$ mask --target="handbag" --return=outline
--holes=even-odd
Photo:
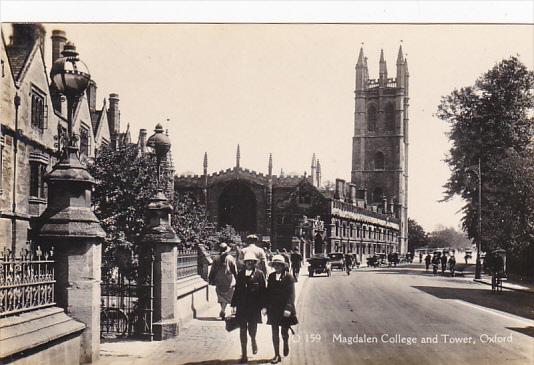
[[[231,316],[225,318],[225,327],[226,331],[230,332],[238,328],[239,327],[239,323],[235,315],[231,315]]]

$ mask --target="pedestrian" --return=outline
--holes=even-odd
[[[265,252],[261,247],[257,246],[258,241],[258,237],[253,234],[246,237],[247,246],[241,250],[242,258],[249,252],[253,253],[258,260],[257,268],[263,272],[265,277],[267,272],[266,267],[266,262],[267,260]]]
[[[423,255],[423,254],[421,251],[419,254],[419,263],[422,263]]]
[[[448,261],[449,267],[451,273],[451,277],[454,277],[455,268],[456,262],[456,260],[454,255],[452,255]]]
[[[299,247],[296,247],[291,254],[290,259],[291,263],[291,267],[295,282],[298,282],[298,278],[302,263],[303,258],[299,251]]]
[[[352,255],[350,254],[346,254],[345,257],[345,263],[347,275],[351,275],[350,274],[352,268],[353,262]]]
[[[240,362],[245,364],[248,360],[247,353],[247,330],[251,340],[252,351],[255,355],[258,351],[256,339],[257,327],[257,323],[262,323],[261,316],[261,312],[265,305],[265,292],[266,286],[265,277],[262,271],[255,267],[259,261],[254,252],[250,251],[244,254],[244,262],[245,268],[238,273],[236,282],[235,291],[232,299],[231,306],[235,308],[236,318],[240,327],[241,357]]]
[[[235,258],[230,253],[231,249],[226,243],[222,243],[219,245],[220,255],[215,258],[209,275],[209,283],[215,285],[218,302],[221,307],[219,315],[224,321],[227,304],[231,303],[236,283],[237,269]]]
[[[279,350],[280,340],[280,331],[283,339],[283,355],[288,357],[289,351],[289,331],[292,325],[298,324],[295,306],[295,290],[293,277],[287,271],[287,263],[282,255],[274,255],[271,264],[274,270],[268,277],[268,282],[266,300],[267,324],[271,325],[273,346],[275,355],[271,361],[272,365],[281,362],[280,349]]]
[[[431,261],[431,257],[430,254],[427,254],[425,258],[425,264],[427,273],[428,272]]]
[[[441,257],[440,261],[441,263],[441,267],[442,275],[445,275],[446,268],[447,262],[447,258],[446,254],[443,254]]]
[[[432,260],[433,274],[433,275],[437,275],[438,273],[438,268],[440,263],[440,259],[438,254],[435,253],[433,256]]]
[[[281,250],[281,254],[284,258],[284,259],[288,265],[289,267],[290,259],[290,255],[285,248],[282,248]],[[287,267],[286,269],[288,269]]]

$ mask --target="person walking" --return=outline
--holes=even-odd
[[[423,255],[423,254],[421,251],[419,254],[419,263],[422,263]]]
[[[257,324],[262,323],[261,316],[261,311],[265,306],[265,292],[266,286],[265,277],[262,271],[256,268],[256,266],[259,260],[253,252],[250,251],[244,254],[244,269],[238,273],[236,283],[234,294],[230,305],[235,308],[236,318],[240,327],[241,357],[240,362],[245,364],[248,360],[247,353],[247,330],[250,337],[253,355],[257,353],[258,349],[256,340]]]
[[[285,248],[282,248],[280,253],[284,258],[284,259],[288,265],[289,266],[285,269],[287,269],[289,268],[290,260],[290,255]]]
[[[257,269],[261,270],[265,277],[267,272],[266,262],[267,260],[265,252],[262,247],[256,246],[259,241],[258,237],[253,234],[246,237],[247,246],[241,250],[241,257],[244,261],[244,257],[248,252],[253,253],[258,260]]]
[[[453,255],[449,258],[448,262],[449,264],[449,268],[451,273],[451,277],[455,277],[454,276],[456,261],[455,256]]]
[[[298,278],[302,263],[303,258],[299,251],[299,247],[296,247],[291,254],[290,259],[291,263],[291,267],[295,282],[298,282]]]
[[[295,288],[293,276],[289,274],[287,268],[289,266],[282,255],[274,255],[271,264],[274,270],[269,276],[266,294],[266,312],[268,317],[267,324],[271,325],[272,335],[272,340],[274,351],[274,356],[270,363],[275,364],[281,362],[280,349],[280,331],[283,339],[283,355],[288,357],[289,351],[289,331],[292,325],[298,324],[295,306]]]
[[[425,264],[427,273],[428,272],[432,258],[431,258],[430,254],[427,254],[425,258]]]
[[[237,270],[236,262],[234,258],[230,253],[231,249],[226,243],[222,243],[219,245],[220,255],[215,258],[208,278],[208,282],[213,285],[215,285],[218,302],[221,307],[219,315],[223,321],[225,318],[226,306],[231,303],[236,282]]]
[[[433,255],[432,259],[433,275],[437,275],[438,273],[438,269],[440,261],[439,254],[434,254],[434,257]]]
[[[445,253],[441,256],[440,263],[441,261],[441,267],[442,275],[445,275],[445,273],[447,265],[447,257]]]
[[[344,259],[347,275],[350,275],[351,270],[353,265],[353,261],[352,256],[351,254],[345,254],[345,261]]]

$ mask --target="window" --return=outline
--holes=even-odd
[[[45,198],[44,183],[44,177],[46,166],[41,163],[32,161],[30,163],[30,197]]]
[[[86,128],[82,126],[81,128],[80,126],[80,153],[86,155],[84,156],[89,156],[89,130]]]
[[[32,89],[31,96],[31,123],[32,127],[37,128],[41,130],[47,128],[47,106],[45,103],[45,99],[43,95]]]
[[[368,130],[370,131],[374,131],[376,130],[377,114],[377,110],[375,105],[373,104],[371,104],[368,108]]]
[[[383,197],[383,192],[381,188],[379,187],[378,187],[374,189],[373,194],[373,202],[381,202]]]
[[[384,170],[385,166],[384,155],[381,151],[379,151],[375,153],[374,160],[374,166],[375,170]]]
[[[386,129],[389,130],[394,130],[395,128],[395,109],[393,103],[390,102],[386,104],[385,111],[385,119]]]

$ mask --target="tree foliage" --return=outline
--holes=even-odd
[[[445,186],[445,201],[455,195],[459,195],[467,202],[463,208],[463,226],[470,238],[478,238],[478,179],[480,175],[482,183],[481,195],[482,229],[481,241],[483,250],[490,250],[498,246],[511,250],[532,244],[534,217],[532,203],[534,192],[533,165],[534,121],[532,112],[534,107],[534,72],[528,69],[515,56],[502,61],[480,77],[473,86],[461,88],[442,98],[437,114],[439,118],[449,123],[451,127],[449,136],[452,146],[446,160],[451,170],[451,175]],[[478,160],[482,168],[478,172]]]
[[[452,227],[439,227],[439,228],[431,232],[428,237],[429,241],[429,247],[436,248],[469,248],[472,244],[465,234],[464,232],[460,232]]]
[[[423,227],[418,224],[414,219],[408,218],[408,246],[409,244],[408,250],[413,253],[415,249],[423,247],[428,246],[429,242],[429,238]]]

